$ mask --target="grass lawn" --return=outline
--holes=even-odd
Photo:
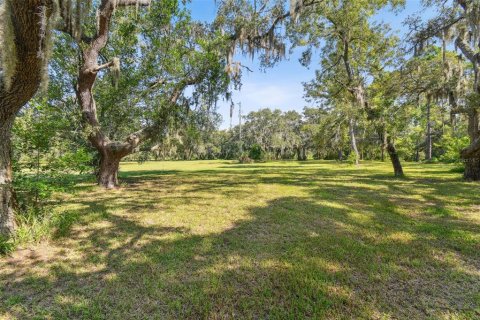
[[[88,183],[78,184],[75,193],[58,195],[59,204],[53,209],[67,217],[50,239],[29,246],[0,259],[0,318],[49,319],[432,319],[480,319],[480,184],[462,182],[460,173],[451,172],[452,166],[436,164],[405,164],[406,179],[394,179],[388,163],[365,163],[358,167],[324,161],[284,162],[244,165],[226,161],[173,162],[124,163],[121,170],[122,189],[106,192]]]

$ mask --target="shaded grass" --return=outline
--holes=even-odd
[[[367,163],[357,167],[330,162],[271,162],[263,164],[241,165],[226,161],[185,162],[127,163],[122,165],[123,188],[107,193],[97,188],[82,189],[76,194],[61,194],[62,204],[56,207],[58,214],[66,217],[51,241],[28,247],[0,260],[0,316],[7,318],[162,319],[459,319],[480,318],[480,185],[466,182],[447,165],[406,164],[407,178],[391,178],[389,164]]]

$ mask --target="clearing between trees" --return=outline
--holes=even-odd
[[[77,184],[72,193],[57,194],[52,214],[61,217],[54,236],[0,258],[0,318],[41,319],[302,319],[306,318],[319,319],[471,319],[480,318],[480,226],[478,184],[464,182],[452,165],[405,163],[406,178],[393,178],[389,163],[367,162],[359,167],[327,161],[278,162],[244,165],[228,161],[122,163],[121,168],[122,188],[107,193],[87,180]]]

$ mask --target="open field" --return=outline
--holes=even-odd
[[[367,163],[357,167],[331,162],[276,162],[246,165],[225,161],[153,162],[141,164],[127,163],[122,165],[122,189],[106,192],[88,183],[78,184],[75,193],[57,195],[62,202],[54,208],[67,217],[52,238],[0,258],[0,318],[14,319],[272,319],[480,319],[480,184],[462,182],[460,174],[451,171],[452,166],[405,164],[406,179],[391,178],[389,163]]]

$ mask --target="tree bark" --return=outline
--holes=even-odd
[[[390,157],[394,170],[394,175],[398,177],[404,176],[403,169],[397,152],[394,144],[390,141],[388,141],[387,146],[387,151]]]
[[[13,119],[9,119],[9,120],[1,122],[0,127],[0,235],[12,235],[16,226],[14,212],[14,200],[12,184],[13,180],[11,158],[11,130],[13,123]]]
[[[432,161],[432,137],[431,118],[431,107],[430,98],[428,98],[427,104],[427,108],[426,117],[427,123],[426,142],[426,160],[430,161],[431,159]]]
[[[119,165],[122,158],[121,156],[107,151],[101,155],[98,176],[98,184],[108,189],[115,189],[118,185],[118,179]]]
[[[353,151],[355,155],[355,164],[358,165],[359,165],[359,152],[357,146],[355,134],[354,129],[355,131],[355,123],[353,119],[350,119],[349,124],[349,130],[351,146]]]
[[[381,149],[381,160],[382,162],[385,161],[385,152],[387,148],[387,134],[385,128],[383,131],[383,137]]]
[[[11,130],[17,113],[33,96],[37,91],[40,85],[46,61],[44,52],[48,35],[41,30],[49,20],[53,10],[53,4],[51,0],[46,1],[34,0],[13,1],[7,0],[8,9],[5,15],[5,20],[11,20],[13,31],[13,39],[3,39],[5,41],[13,40],[13,43],[4,43],[0,45],[11,45],[15,47],[16,56],[9,58],[14,58],[16,62],[14,72],[8,87],[4,78],[0,77],[0,235],[8,236],[12,234],[15,228],[14,205],[14,193],[12,187],[13,180],[11,158]],[[3,24],[10,21],[2,21]]]
[[[480,158],[474,158],[470,159],[465,159],[465,164],[464,179],[468,181],[480,181]]]
[[[416,141],[415,154],[415,162],[419,162],[420,161],[420,157],[419,142],[417,137]]]
[[[305,146],[300,146],[298,147],[297,148],[297,160],[300,161],[307,161],[306,150]]]
[[[479,115],[477,109],[473,109],[469,112],[468,117],[469,122],[468,125],[468,129],[471,145],[465,149],[461,151],[461,156],[465,164],[464,179],[470,181],[480,181],[480,142],[479,119]]]

